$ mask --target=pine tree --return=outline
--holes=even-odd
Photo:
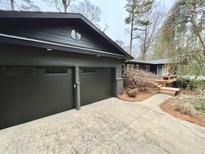
[[[132,54],[133,42],[133,40],[137,39],[141,37],[140,35],[143,31],[145,34],[146,28],[149,24],[150,26],[149,15],[151,14],[151,10],[153,5],[154,0],[127,0],[127,3],[125,7],[127,11],[129,14],[129,16],[125,19],[125,23],[129,25],[130,25],[130,31],[129,29],[130,35],[130,54]]]

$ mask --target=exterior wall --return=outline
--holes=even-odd
[[[12,45],[0,44],[0,64],[3,65],[17,65],[22,66],[20,65],[41,66],[68,66],[72,67],[76,66],[81,67],[106,67],[115,68],[122,63],[121,62],[121,61],[117,59],[93,56],[78,54],[73,54],[65,52],[59,51],[47,51],[46,49],[34,48]]]
[[[151,72],[158,75],[163,76],[169,75],[170,73],[170,68],[169,64],[161,65],[146,64],[138,63],[125,63],[124,66],[125,66],[124,71],[127,70],[133,69],[137,68],[134,66],[138,65],[140,70],[145,70],[145,66],[148,65],[150,66],[150,72]],[[162,74],[158,74],[158,66],[162,66]]]
[[[107,52],[111,52],[119,54],[122,54],[114,47],[110,43],[88,26],[85,23],[77,21],[68,21],[66,20],[63,22],[56,21],[54,25],[53,23],[55,22],[47,21],[27,21],[23,22],[23,18],[22,20],[17,22],[16,20],[14,21],[7,22],[6,21],[5,26],[0,27],[0,33],[18,36],[35,39],[47,41],[69,45],[77,47],[81,47],[90,49],[106,51]],[[71,34],[72,29],[73,30],[74,30],[80,34],[81,35],[81,39],[77,41],[77,40],[72,39]],[[4,24],[4,22],[1,23]]]
[[[127,67],[130,66],[131,66],[132,69],[139,69],[135,67],[137,66],[135,65],[138,65],[140,70],[145,70],[146,66],[146,65],[150,66],[150,71],[148,72],[151,72],[155,74],[157,74],[157,66],[156,65],[148,64],[134,63],[126,63],[125,66],[126,64],[125,68],[126,66],[126,70],[130,70],[131,69]]]

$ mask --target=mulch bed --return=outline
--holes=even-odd
[[[124,91],[123,95],[121,95],[120,94],[119,99],[126,101],[133,102],[139,102],[149,98],[155,94],[151,93],[142,92],[138,94],[134,97],[129,97]]]
[[[192,116],[183,114],[180,112],[175,110],[175,108],[173,104],[173,100],[171,99],[162,104],[160,106],[162,110],[170,114],[179,119],[185,120],[191,122],[200,126],[205,127],[205,116],[200,115],[196,115]]]

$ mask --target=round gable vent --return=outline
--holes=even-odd
[[[74,40],[79,41],[81,38],[81,34],[75,30],[73,30],[75,29],[71,30],[71,38]]]

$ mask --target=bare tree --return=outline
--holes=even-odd
[[[23,3],[21,4],[20,5],[19,10],[32,11],[40,11],[40,9],[37,5],[36,6],[32,0],[25,0],[21,2]]]
[[[79,13],[86,17],[86,18],[94,24],[100,29],[104,32],[108,29],[108,26],[105,22],[105,25],[101,27],[99,23],[101,20],[101,10],[99,6],[93,4],[88,0],[79,1],[77,0],[44,0],[45,1],[49,4],[55,5],[56,9],[60,12],[68,12],[68,8],[69,10],[69,12],[75,13]]]
[[[88,0],[83,0],[85,1],[82,1],[77,4],[75,4],[71,5],[71,12],[77,13],[81,13],[84,16],[89,20],[95,24],[95,25],[99,25],[97,24],[99,23],[101,19],[101,15],[102,11],[101,11],[100,7],[93,4]],[[106,25],[104,30],[108,29],[107,28],[107,27]]]
[[[98,22],[97,24],[96,22],[96,26],[100,29],[101,29],[101,30],[104,34],[107,30],[108,28],[109,30],[109,27],[106,21],[105,20],[104,25],[103,23],[101,27]],[[94,22],[94,24],[95,24],[95,23]]]
[[[122,40],[115,40],[115,44],[116,42],[120,47],[124,48],[125,44]]]
[[[133,42],[134,40],[138,38],[139,34],[138,36],[139,31],[150,24],[149,18],[148,17],[151,12],[154,1],[155,0],[127,0],[127,3],[125,7],[127,12],[128,12],[128,16],[125,20],[125,23],[130,26],[128,31],[130,32],[130,54],[132,54]]]
[[[15,0],[8,0],[10,1],[5,0],[1,0],[0,2],[4,5],[0,7],[3,7],[5,9],[6,7],[6,9],[14,11],[15,10],[21,10],[25,11],[23,10],[30,11],[40,11],[40,8],[36,5],[34,4],[33,0],[23,0],[19,1]]]
[[[10,0],[11,9],[13,12],[14,8],[14,0]]]
[[[43,0],[50,4],[54,4],[56,8],[59,12],[62,12],[67,13],[68,12],[68,8],[71,2],[71,0]]]
[[[151,47],[152,47],[155,40],[159,31],[159,29],[163,19],[163,15],[162,17],[161,13],[157,12],[155,13],[150,15],[150,22],[144,26],[144,27],[139,30],[141,31],[136,37],[136,39],[139,39],[141,45],[140,50],[141,48],[141,59],[143,59],[143,61],[146,57],[147,53]]]
[[[0,0],[0,7],[5,10],[10,10],[14,11],[15,9],[15,4],[14,0]]]

